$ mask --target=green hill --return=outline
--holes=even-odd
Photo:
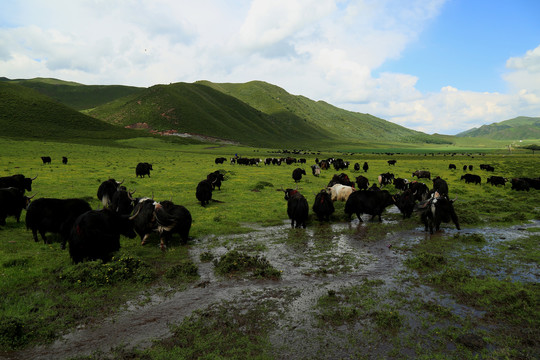
[[[145,135],[129,129],[120,128],[83,114],[44,95],[32,89],[8,82],[0,82],[0,127],[2,131],[1,136],[26,139],[53,139],[63,141],[72,141],[76,142],[82,139],[108,139],[113,140]]]
[[[245,144],[277,147],[282,146],[364,141],[373,142],[450,143],[444,138],[417,132],[367,114],[355,113],[338,108],[321,101],[316,102],[305,97],[291,95],[281,88],[264,82],[254,81],[243,84],[217,84],[206,81],[191,83],[177,83],[169,85],[156,85],[144,91],[93,109],[89,114],[111,123],[126,126],[139,123],[156,130],[174,130],[181,132],[200,134],[239,142]]]
[[[474,128],[458,134],[455,136],[462,137],[481,137],[499,140],[513,140],[536,139],[540,139],[540,117],[518,117],[516,118],[488,125],[484,125],[478,128]]]
[[[117,99],[123,97],[143,91],[144,88],[116,85],[85,85],[74,82],[69,82],[56,79],[46,78],[22,79],[12,80],[5,78],[0,78],[0,82],[5,81],[21,85],[35,90],[54,99],[63,104],[78,110],[90,109]]]
[[[291,95],[280,87],[260,81],[253,81],[241,84],[222,83],[218,84],[207,81],[200,81],[200,83],[237,98],[264,113],[285,119],[290,116],[294,116],[322,129],[330,136],[348,141],[353,140],[368,140],[384,142],[398,141],[403,142],[439,142],[440,140],[435,137],[403,127],[368,114],[353,112],[341,109],[322,101],[314,101],[302,96]]]
[[[285,117],[279,113],[267,114],[252,107],[236,98],[202,84],[175,83],[170,85],[158,85],[150,87],[141,93],[117,100],[94,109],[87,114],[116,125],[128,126],[136,124],[145,126],[158,131],[173,130],[179,133],[190,133],[214,137],[250,145],[275,146],[281,144],[288,145],[313,143],[318,140],[331,138],[323,130],[288,112]]]
[[[443,136],[429,135],[406,128],[371,115],[343,110],[322,101],[314,101],[302,96],[291,95],[280,87],[260,81],[256,81],[240,84],[219,84],[206,81],[160,85],[144,88],[110,85],[86,85],[54,79],[41,78],[12,80],[0,77],[0,84],[24,87],[36,91],[25,93],[17,107],[14,99],[11,110],[2,112],[3,121],[18,121],[17,129],[23,129],[29,123],[25,130],[30,130],[34,136],[59,137],[68,131],[79,131],[77,137],[90,137],[91,132],[105,124],[94,119],[99,119],[116,127],[108,128],[119,137],[123,127],[144,128],[148,130],[187,133],[217,138],[254,146],[281,147],[324,147],[329,144],[379,144],[391,146],[396,143],[417,144],[453,144],[452,139]],[[35,111],[32,104],[38,100],[45,110]],[[69,121],[74,117],[79,118],[72,123],[82,122],[85,126],[70,126]],[[19,87],[19,97],[24,91]],[[80,117],[82,113],[92,117]],[[22,131],[11,131],[21,135]],[[50,127],[44,124],[50,121]]]

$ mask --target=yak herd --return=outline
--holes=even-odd
[[[441,222],[453,222],[460,231],[459,221],[453,206],[453,200],[448,197],[448,183],[437,175],[432,181],[433,185],[431,189],[418,179],[431,179],[431,171],[423,170],[415,170],[411,175],[417,181],[411,181],[401,178],[397,178],[390,172],[381,174],[377,177],[378,185],[373,183],[370,188],[368,179],[362,175],[357,176],[353,183],[345,173],[335,174],[326,187],[316,194],[312,208],[319,221],[329,221],[330,217],[335,212],[334,201],[345,201],[344,213],[350,218],[354,214],[362,221],[361,214],[367,214],[377,216],[380,222],[382,213],[389,205],[396,205],[405,218],[409,218],[414,211],[419,211],[426,231],[439,231]],[[287,213],[291,221],[291,227],[306,227],[306,221],[309,211],[309,205],[304,196],[299,193],[298,189],[284,189],[287,205]],[[319,176],[321,169],[329,169],[332,165],[336,171],[347,169],[351,164],[343,160],[331,158],[319,161],[317,158],[311,167],[313,176]],[[514,178],[510,180],[512,190],[527,191],[531,188],[540,189],[540,178]],[[297,160],[289,157],[280,159],[268,158],[264,161],[264,165],[294,164]],[[500,176],[489,176],[486,181],[493,186],[505,185],[508,179]],[[467,173],[460,177],[466,183],[481,184],[481,176]],[[292,173],[293,180],[298,183],[306,172],[301,168],[295,168]],[[381,188],[392,183],[399,192],[393,195]],[[483,163],[479,169],[490,172],[494,172],[494,167]],[[360,171],[360,164],[356,162],[353,166],[354,171]],[[368,172],[369,166],[366,161],[362,168],[364,172]],[[473,171],[473,165],[464,165],[463,169]],[[388,160],[388,165],[394,166],[398,160]],[[457,170],[456,164],[449,164],[449,169]],[[258,164],[252,160],[249,164]]]
[[[37,178],[29,178],[19,174],[0,178],[0,225],[6,225],[6,217],[12,216],[19,222],[22,209],[26,210],[26,228],[31,230],[34,241],[38,241],[38,232],[45,243],[49,243],[46,232],[60,234],[63,250],[69,243],[69,253],[74,263],[100,259],[105,262],[110,260],[114,252],[120,250],[120,235],[132,238],[139,236],[143,245],[151,234],[159,233],[161,249],[165,249],[173,234],[178,234],[183,244],[187,243],[192,222],[192,218],[188,209],[171,201],[158,202],[148,197],[134,198],[134,191],[128,191],[122,183],[112,179],[102,182],[97,190],[97,197],[102,203],[102,210],[92,210],[88,202],[82,199],[65,199],[43,198],[32,201],[33,196],[24,195],[32,190],[32,182]],[[387,172],[377,176],[377,184],[370,185],[366,176],[358,175],[353,182],[346,173],[335,174],[327,185],[315,196],[312,209],[319,221],[329,221],[335,210],[334,202],[339,201],[345,202],[344,212],[350,218],[354,214],[362,221],[361,214],[369,214],[381,221],[381,214],[389,205],[396,205],[406,219],[415,211],[419,211],[426,231],[439,230],[441,222],[453,222],[458,230],[460,229],[458,218],[448,194],[448,184],[438,176],[432,180],[433,185],[431,189],[424,183],[394,177],[393,173]],[[292,227],[305,228],[309,213],[309,204],[298,188],[298,183],[307,172],[301,168],[295,168],[291,174],[297,189],[283,189],[287,203],[287,212]],[[218,171],[214,171],[197,184],[195,195],[202,207],[212,201],[212,193],[216,188],[220,190],[225,176]],[[254,166],[262,162],[266,165],[295,164],[306,164],[306,159],[282,158],[253,159],[236,157],[231,159],[231,164]],[[322,170],[334,169],[340,171],[348,168],[350,163],[341,159],[330,158],[316,161],[311,167],[313,176],[319,177]],[[512,189],[522,191],[540,188],[540,179],[518,178],[511,179]],[[150,176],[152,165],[148,163],[139,163],[136,167],[136,177]],[[481,184],[480,175],[466,174],[461,177],[466,183]],[[494,186],[503,185],[509,180],[499,176],[491,176],[486,181]],[[412,173],[412,177],[431,179],[430,171],[418,170]],[[392,183],[399,192],[393,195],[381,188]],[[354,164],[354,170],[368,172],[369,166],[366,161],[361,168],[359,163]],[[481,169],[488,171],[495,170],[489,165],[480,165]],[[227,158],[215,158],[215,164],[222,164]],[[42,157],[44,164],[50,164],[50,157]],[[396,160],[389,160],[388,165],[395,165]],[[450,164],[449,169],[456,169],[455,164]],[[465,165],[464,169],[473,169]],[[67,163],[65,156],[62,163]]]

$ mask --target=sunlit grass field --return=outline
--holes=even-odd
[[[297,188],[306,197],[311,208],[315,194],[325,187],[336,172],[332,169],[322,172],[321,177],[313,177],[310,167],[317,158],[340,157],[352,163],[346,171],[350,178],[364,174],[373,184],[380,173],[389,172],[412,181],[411,173],[418,169],[431,171],[432,177],[439,176],[448,181],[450,197],[457,198],[455,205],[462,227],[503,226],[522,223],[530,219],[540,219],[540,191],[518,192],[510,190],[510,185],[496,187],[486,184],[486,177],[493,175],[508,177],[539,177],[540,156],[524,152],[481,154],[477,153],[451,155],[434,153],[396,154],[317,152],[313,150],[303,155],[283,154],[273,150],[224,145],[202,144],[182,145],[151,138],[139,138],[98,145],[84,145],[64,143],[0,140],[0,177],[21,173],[29,177],[37,176],[31,193],[39,197],[71,198],[85,198],[95,210],[101,207],[96,195],[99,183],[112,177],[121,182],[138,197],[152,197],[157,200],[171,200],[186,207],[192,213],[193,223],[190,235],[195,239],[251,231],[248,224],[277,225],[287,221],[286,204],[281,188]],[[176,237],[166,253],[159,250],[157,236],[142,248],[139,239],[121,238],[122,248],[114,263],[107,267],[124,266],[132,271],[123,278],[113,278],[111,270],[104,269],[103,278],[93,283],[78,282],[88,268],[72,265],[67,251],[60,250],[59,237],[49,236],[56,241],[49,245],[34,242],[30,231],[24,227],[24,211],[19,224],[13,217],[8,217],[6,226],[0,228],[0,292],[5,300],[0,305],[0,349],[19,348],[56,338],[61,332],[81,322],[110,313],[120,304],[149,285],[181,287],[197,278],[195,274],[189,272],[180,277],[167,276],[169,268],[190,263],[187,249],[192,245],[180,246]],[[235,156],[260,158],[289,156],[307,159],[307,165],[249,166],[213,163],[216,156],[230,158]],[[202,208],[195,196],[197,183],[217,169],[226,175],[221,190],[214,191],[212,198],[219,201]],[[463,165],[474,165],[473,173],[482,176],[482,185],[465,184],[461,179]],[[403,221],[400,214],[383,214],[383,218],[398,220],[398,226],[407,229],[421,226],[418,215]],[[152,177],[136,178],[135,167],[139,161],[153,164]],[[297,185],[290,175],[296,167],[305,168],[307,174]],[[348,222],[343,212],[343,203],[337,203],[333,221]],[[368,161],[370,167],[367,173],[353,171],[353,163]],[[494,173],[487,173],[479,169],[479,164],[489,164],[496,168]],[[40,156],[51,156],[52,164],[43,166]],[[311,210],[309,226],[319,226]],[[396,166],[388,166],[388,159],[397,159]],[[448,170],[448,163],[456,164],[458,170]],[[62,155],[69,158],[67,166],[61,163]],[[393,186],[387,186],[392,194],[397,192]],[[430,180],[422,179],[430,188]],[[141,261],[145,266],[133,265]]]

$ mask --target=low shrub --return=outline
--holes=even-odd
[[[250,271],[254,277],[261,277],[275,279],[279,279],[281,276],[281,272],[275,269],[266,258],[259,256],[251,256],[235,250],[233,250],[221,256],[220,259],[214,259],[213,262],[216,273],[222,275],[235,276],[233,275],[243,274]]]
[[[26,344],[27,340],[24,329],[24,322],[18,318],[12,317],[8,317],[0,319],[0,348],[15,349],[21,347]]]
[[[167,270],[165,274],[166,278],[170,279],[181,278],[190,278],[198,276],[198,268],[192,261],[186,261],[179,264],[173,266]]]
[[[59,278],[64,285],[71,286],[76,286],[95,287],[114,284],[122,281],[131,280],[138,282],[148,282],[152,280],[155,275],[149,266],[141,260],[128,255],[122,255],[119,257],[114,257],[109,263],[104,263],[100,260],[80,263],[67,268],[62,272]]]
[[[413,258],[407,259],[405,263],[409,267],[418,270],[425,268],[433,269],[445,264],[446,264],[446,260],[443,255],[432,253],[427,252],[423,251]]]

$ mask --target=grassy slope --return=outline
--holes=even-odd
[[[122,97],[143,91],[143,88],[115,85],[86,85],[54,79],[43,78],[12,80],[1,78],[0,81],[7,81],[21,85],[35,90],[54,99],[63,104],[78,110],[90,109]]]
[[[242,100],[262,112],[280,117],[296,116],[334,136],[346,141],[367,140],[381,142],[397,141],[404,142],[423,142],[440,143],[445,141],[440,138],[430,136],[423,133],[411,130],[368,114],[356,113],[341,109],[322,101],[314,101],[302,96],[295,96],[290,94],[283,89],[274,85],[259,81],[253,81],[241,84],[224,83],[218,84],[204,81],[197,82],[211,87]]]
[[[283,117],[268,115],[256,109],[233,97],[200,84],[177,83],[169,85],[157,85],[148,89],[143,93],[118,100],[90,111],[89,114],[114,124],[123,125],[129,125],[141,122],[147,123],[151,128],[159,130],[174,130],[181,132],[201,134],[224,139],[232,140],[251,145],[275,145],[280,144],[289,145],[300,143],[314,142],[318,139],[327,137],[322,131],[311,126],[301,119],[295,116]]]
[[[361,142],[452,143],[443,137],[423,134],[366,114],[355,113],[337,108],[322,101],[316,102],[302,96],[293,96],[277,86],[258,81],[241,84],[215,84],[204,80],[193,84],[181,83],[154,86],[141,93],[117,100],[92,110],[88,114],[115,124],[129,125],[136,123],[148,123],[152,129],[196,133],[237,141],[246,144],[278,147],[285,146],[317,146],[343,142]]]
[[[462,137],[483,137],[492,139],[503,140],[540,139],[540,117],[518,117],[516,118],[488,125],[484,125],[479,128],[474,128],[458,134],[455,136]]]
[[[173,146],[164,142],[164,138],[147,138],[121,140],[125,148],[46,142],[7,140],[2,155],[1,177],[18,172],[38,177],[33,186],[39,197],[85,197],[95,209],[99,203],[95,195],[100,182],[110,177],[124,180],[128,189],[136,189],[138,197],[155,195],[157,200],[170,199],[189,208],[194,220],[191,235],[198,239],[215,234],[215,243],[241,249],[254,249],[251,239],[236,243],[218,235],[247,231],[242,224],[251,223],[277,225],[287,218],[286,203],[277,188],[295,186],[290,173],[295,166],[250,167],[226,164],[215,166],[214,157],[238,153],[244,156],[267,156],[262,151],[230,146],[209,148],[205,145]],[[123,303],[135,297],[134,291],[148,289],[149,285],[133,279],[98,287],[77,286],[61,279],[61,275],[74,273],[77,267],[70,263],[67,251],[60,250],[59,244],[46,245],[42,242],[34,243],[23,222],[18,224],[9,216],[6,226],[0,229],[0,267],[6,281],[0,282],[0,291],[7,298],[0,307],[0,316],[17,319],[24,327],[21,347],[51,341],[67,329],[89,321],[94,317],[105,317]],[[522,153],[511,156],[458,156],[454,157],[406,155],[397,157],[398,163],[390,169],[386,161],[389,156],[368,154],[344,157],[352,162],[370,161],[370,169],[366,176],[374,183],[378,174],[388,171],[407,177],[420,166],[448,180],[452,197],[458,196],[457,211],[464,228],[493,224],[504,226],[538,217],[538,209],[528,205],[540,202],[540,191],[514,192],[508,187],[493,187],[484,183],[488,173],[480,172],[482,185],[465,184],[459,179],[463,172],[448,170],[449,160],[459,165],[489,163],[496,167],[495,176],[533,176],[538,168],[540,157]],[[176,242],[163,254],[157,247],[158,239],[155,235],[149,244],[140,247],[139,241],[123,238],[121,253],[143,260],[158,277],[154,282],[167,289],[168,280],[164,275],[167,270],[189,259],[187,251],[201,245],[197,240],[183,247]],[[214,203],[204,208],[198,204],[194,194],[196,185],[206,174],[219,168],[225,173],[227,180],[213,196],[223,203]],[[373,234],[380,228],[384,234],[420,227],[418,215],[404,221],[399,214],[384,213],[383,218],[393,220],[386,224],[370,221],[359,227]],[[317,178],[310,174],[301,180],[300,187],[311,205],[316,193],[328,183],[335,171],[327,170]],[[135,178],[134,167],[138,161],[149,161],[155,165],[151,178]],[[319,225],[310,209],[309,232],[335,232],[326,225]],[[282,235],[299,243],[303,239],[300,232],[284,230]],[[335,222],[344,222],[343,203],[336,203]],[[44,166],[37,155],[46,152],[54,158],[51,165]],[[318,260],[318,266],[332,266],[333,259]],[[58,160],[64,154],[71,159],[66,167]],[[272,183],[257,191],[253,191],[262,181]],[[440,235],[422,242],[440,243]],[[393,336],[388,344],[397,344],[399,339]],[[316,155],[309,155],[308,164],[312,164]],[[171,284],[176,290],[183,284]],[[210,341],[210,348],[214,349],[215,342]],[[358,175],[350,171],[344,171],[350,175]],[[326,152],[323,157],[335,155]],[[392,194],[396,190],[389,185]]]
[[[75,142],[85,139],[119,139],[145,135],[138,132],[113,126],[97,119],[82,114],[64,105],[59,104],[50,98],[29,88],[5,82],[0,82],[0,125],[3,137],[31,139],[51,139],[71,142]]]

